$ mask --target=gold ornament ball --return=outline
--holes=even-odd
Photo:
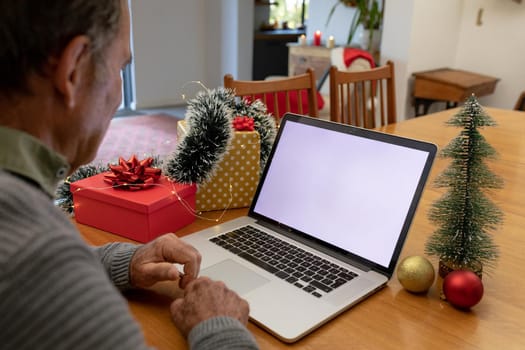
[[[403,259],[400,263],[397,270],[397,277],[402,286],[407,290],[414,293],[419,293],[426,292],[432,285],[434,281],[435,275],[434,267],[432,265],[429,260],[421,256],[410,256]]]

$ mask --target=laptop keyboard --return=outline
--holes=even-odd
[[[248,225],[212,238],[209,240],[222,247],[301,289],[317,297],[321,297],[356,277],[357,274],[314,254]]]

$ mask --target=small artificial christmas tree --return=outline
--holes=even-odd
[[[445,262],[454,268],[470,268],[478,266],[490,266],[498,257],[497,248],[489,234],[502,221],[502,212],[484,194],[482,190],[502,187],[503,181],[484,164],[484,159],[496,157],[496,152],[479,132],[477,128],[487,126],[494,126],[495,122],[483,110],[474,95],[467,99],[461,110],[448,121],[448,125],[464,127],[461,133],[442,150],[441,156],[453,159],[445,171],[436,178],[435,183],[436,187],[445,187],[449,188],[448,192],[435,202],[429,212],[429,220],[440,226],[426,242],[426,254],[439,256],[440,262]]]

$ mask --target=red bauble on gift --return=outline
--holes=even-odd
[[[443,292],[448,302],[457,308],[467,309],[479,303],[483,295],[484,288],[481,279],[473,272],[469,270],[458,270],[448,273],[443,281]]]
[[[233,121],[233,126],[236,131],[254,131],[255,129],[254,123],[254,119],[247,116],[236,116]]]

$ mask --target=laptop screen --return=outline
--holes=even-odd
[[[396,262],[435,154],[435,146],[430,144],[339,124],[290,115],[282,124],[273,151],[262,178],[252,208],[252,212],[297,231],[388,269]]]

